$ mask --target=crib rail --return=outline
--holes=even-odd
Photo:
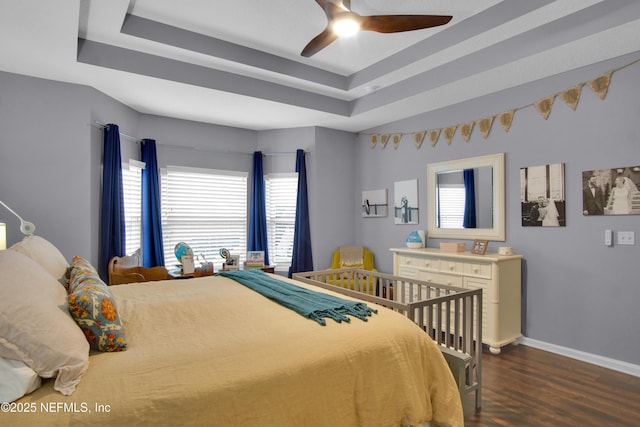
[[[345,268],[297,273],[293,275],[294,279],[316,286],[380,305],[401,313],[418,325],[439,345],[457,381],[461,396],[467,393],[475,392],[476,411],[480,409],[481,405],[482,303],[482,289],[465,289],[372,271],[352,268]]]

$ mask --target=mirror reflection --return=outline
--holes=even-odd
[[[437,212],[436,227],[441,228],[451,228],[455,229],[468,228],[493,228],[493,194],[492,190],[493,168],[488,166],[462,170],[448,171],[437,173]]]

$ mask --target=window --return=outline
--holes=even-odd
[[[277,270],[288,271],[291,264],[294,236],[298,177],[298,173],[290,173],[286,174],[273,174],[265,176],[266,207],[268,238],[268,243],[270,262],[277,265]]]
[[[125,216],[125,231],[126,235],[125,244],[125,254],[130,255],[141,247],[141,173],[145,166],[145,163],[130,159],[129,162],[122,165],[122,180]]]
[[[204,256],[206,260],[220,265],[222,261],[219,254],[221,248],[227,248],[232,255],[239,255],[242,263],[246,256],[247,224],[247,173],[227,171],[170,166],[162,170],[161,185],[162,220],[165,263],[169,268],[178,262],[174,253],[175,244],[185,242],[194,250],[194,256]]]
[[[464,184],[452,184],[446,185],[440,184],[438,187],[438,205],[439,207],[438,228],[463,228],[465,205],[465,189]]]

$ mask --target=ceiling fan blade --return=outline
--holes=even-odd
[[[329,0],[315,0],[318,5],[324,10],[326,15],[327,15],[328,19],[332,19],[335,15],[346,11],[342,1],[336,2]]]
[[[327,28],[322,32],[318,35],[307,44],[301,53],[302,56],[307,57],[311,57],[337,39],[338,37],[331,29]]]
[[[452,18],[452,16],[426,15],[384,15],[380,16],[362,16],[361,30],[375,31],[381,33],[392,33],[409,31],[440,26],[448,23]]]

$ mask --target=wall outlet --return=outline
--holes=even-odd
[[[618,240],[617,241],[618,245],[635,245],[635,232],[631,231],[618,231],[617,236]]]

